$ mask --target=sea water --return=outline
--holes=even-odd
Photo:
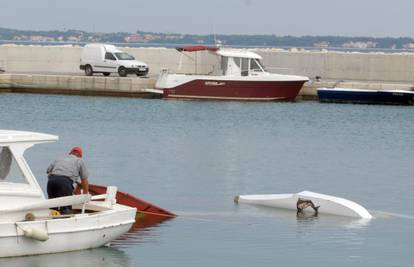
[[[55,158],[67,153],[72,146],[83,146],[85,160],[90,172],[90,182],[105,185],[117,185],[121,191],[128,192],[178,214],[176,218],[148,228],[135,231],[108,247],[76,252],[0,260],[0,266],[64,266],[256,266],[413,266],[414,258],[414,167],[414,107],[400,106],[333,104],[321,104],[317,102],[267,103],[150,100],[122,98],[16,94],[0,94],[0,129],[36,131],[59,135],[59,143],[38,145],[26,152],[26,157],[42,187],[46,186],[46,168]],[[322,215],[308,218],[298,218],[294,212],[233,203],[233,197],[239,194],[293,193],[308,190],[350,199],[366,207],[376,218],[370,221]]]

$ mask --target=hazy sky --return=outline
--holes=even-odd
[[[390,37],[414,37],[414,0],[408,0],[296,0],[292,1],[266,0],[128,0],[117,1],[97,0],[0,0],[0,27],[35,30],[74,29],[89,31],[112,32],[119,31],[134,32],[138,30],[158,32],[190,33],[259,34],[293,35],[297,36],[306,35],[328,35]]]

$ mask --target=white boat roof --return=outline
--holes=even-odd
[[[5,130],[1,130],[0,128],[0,145],[15,143],[35,143],[54,142],[58,140],[58,136],[48,134],[32,132],[25,131]]]
[[[258,59],[262,59],[263,58],[259,55],[253,52],[247,50],[233,49],[220,49],[215,53],[221,56],[230,57],[250,58]]]

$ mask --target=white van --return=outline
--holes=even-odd
[[[106,76],[108,76],[112,73],[118,73],[120,77],[124,77],[128,74],[135,74],[138,76],[144,76],[148,74],[149,69],[146,63],[137,60],[132,56],[122,51],[113,45],[101,44],[87,44],[82,50],[80,62],[80,69],[85,71],[85,75],[90,76],[96,73],[101,73]]]

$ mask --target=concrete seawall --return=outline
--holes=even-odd
[[[140,97],[153,97],[153,95],[144,92],[143,88],[153,88],[155,84],[155,80],[151,79],[126,78],[114,77],[93,77],[66,75],[13,74],[2,74],[0,77],[0,92],[33,93],[67,94],[80,95],[113,96]]]
[[[104,95],[145,97],[149,95],[142,92],[144,88],[153,88],[155,84],[155,79],[161,69],[168,68],[174,72],[194,73],[195,68],[200,73],[215,73],[219,68],[219,60],[208,52],[201,52],[197,54],[197,59],[183,56],[174,49],[160,48],[124,48],[122,49],[148,64],[150,68],[149,79],[138,78],[132,75],[125,78],[96,76],[87,78],[79,68],[81,47],[75,46],[43,46],[1,45],[0,50],[0,67],[5,69],[6,73],[0,74],[0,90],[8,92],[54,93],[93,95]],[[271,49],[256,49],[256,52],[263,56],[263,61],[266,67],[272,72],[303,75],[312,78],[318,76],[323,78],[318,82],[313,81],[306,83],[300,94],[299,98],[306,99],[315,99],[317,87],[332,87],[338,81],[342,80],[339,86],[353,88],[388,89],[396,89],[411,90],[414,85],[414,53],[397,53],[393,54],[375,53],[358,53],[315,51]]]
[[[108,77],[98,76],[92,77],[68,75],[53,75],[31,74],[0,74],[0,92],[19,93],[33,93],[56,94],[103,96],[137,97],[146,98],[162,97],[144,91],[143,89],[154,88],[156,80],[149,78]],[[412,90],[411,84],[374,83],[360,82],[340,82],[339,86],[350,88],[362,88],[382,90]],[[313,100],[317,99],[316,89],[319,87],[332,87],[339,84],[334,81],[311,81],[305,84],[298,96],[297,100]]]

